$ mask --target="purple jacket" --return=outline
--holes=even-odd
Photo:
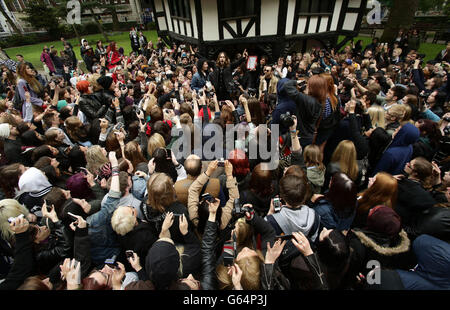
[[[55,69],[51,58],[49,54],[44,52],[42,52],[40,60],[46,64],[50,71],[51,72],[55,72]]]

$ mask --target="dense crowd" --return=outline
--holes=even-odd
[[[105,46],[99,41],[94,45],[83,38],[80,49],[82,60],[77,59],[73,45],[61,38],[65,50],[58,52],[54,46],[44,47],[41,56],[44,71],[39,72],[20,54],[14,60],[1,51],[0,104],[0,289],[18,290],[175,290],[218,289],[273,290],[450,289],[450,110],[450,44],[432,60],[423,63],[414,31],[408,38],[401,31],[395,41],[381,44],[376,37],[368,47],[353,41],[341,51],[316,47],[304,53],[294,51],[275,60],[260,54],[255,67],[251,66],[247,49],[231,57],[221,51],[213,61],[200,53],[198,47],[178,43],[148,42],[142,32],[130,31],[131,54],[127,55],[114,41]],[[232,144],[215,144],[230,134],[230,125],[241,130],[231,131]]]

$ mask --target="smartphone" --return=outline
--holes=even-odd
[[[125,253],[127,258],[133,258],[134,256],[134,252],[131,250],[126,250]]]
[[[8,218],[8,222],[11,223],[15,221],[16,219],[20,218],[24,218],[24,215],[22,214],[18,215],[20,216],[14,217],[10,217]]]
[[[176,217],[181,217],[184,215],[182,214],[177,214],[173,213],[173,216]]]
[[[80,167],[81,173],[82,171],[84,175],[88,175],[88,172],[86,168],[82,167]]]
[[[51,204],[48,200],[44,199],[45,205],[46,203],[46,208],[47,212],[51,213],[50,212],[54,209],[53,208]]]
[[[170,149],[166,149],[167,153],[167,157],[171,159],[172,157],[172,153]]]
[[[291,240],[293,237],[293,235],[291,234],[287,235],[281,235],[275,236],[275,240],[277,239],[281,239],[282,241],[287,240]]]
[[[288,55],[287,58],[288,61],[291,61],[291,55]]]
[[[234,258],[232,257],[224,257],[223,260],[224,266],[229,267],[234,265]]]
[[[275,212],[279,212],[281,209],[281,202],[280,198],[276,197],[275,199],[274,197],[273,203]]]
[[[106,259],[104,263],[110,267],[115,269],[116,267],[117,269],[118,265],[116,261],[116,256],[115,256],[112,258]]]
[[[67,212],[68,215],[77,220],[78,218],[76,215],[70,212]]]

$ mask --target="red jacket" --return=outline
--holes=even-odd
[[[108,69],[112,69],[116,67],[120,62],[122,59],[122,58],[118,52],[116,50],[115,52],[111,51],[107,56],[107,60],[108,66],[107,64]]]

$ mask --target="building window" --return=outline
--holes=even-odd
[[[190,19],[189,2],[189,0],[169,0],[169,7],[172,18],[173,17],[177,18]]]
[[[318,1],[314,0],[313,1],[309,0],[297,0],[297,8],[298,14],[302,15],[305,14],[307,15],[312,14],[332,14],[333,7],[334,1],[332,0],[322,0]]]
[[[244,0],[246,1],[238,0],[224,0],[226,1],[221,1],[222,10],[222,14],[221,18],[233,18],[256,15],[255,6],[254,0]]]

